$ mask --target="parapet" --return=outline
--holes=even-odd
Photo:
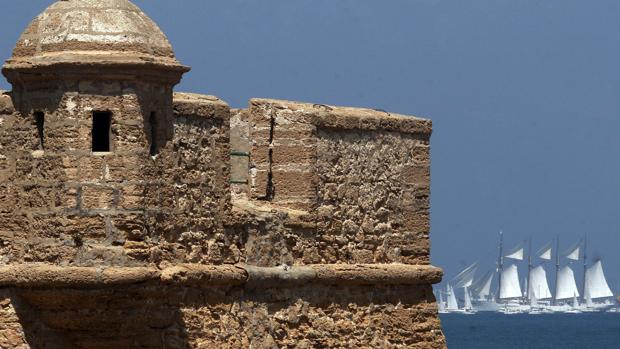
[[[173,107],[176,116],[193,116],[201,118],[214,118],[226,121],[230,118],[230,108],[227,103],[215,96],[200,94],[175,92],[173,95]]]
[[[270,99],[261,99],[257,98],[250,101],[250,111],[257,112],[261,110],[270,110],[275,111],[276,125],[279,121],[281,126],[295,124],[303,124],[314,125],[318,127],[331,128],[346,130],[389,131],[414,134],[425,134],[430,135],[432,131],[432,120],[421,118],[415,116],[392,113],[378,109],[348,107]]]
[[[430,159],[429,144],[432,128],[430,120],[370,109],[352,108],[266,99],[252,99],[248,110],[233,110],[231,118],[231,141],[233,196],[234,205],[247,212],[278,212],[287,218],[284,224],[292,227],[296,248],[303,250],[293,263],[314,263],[322,261],[353,263],[393,262],[416,264],[429,264],[429,231]],[[246,258],[252,257],[252,250],[246,250]]]
[[[252,99],[248,113],[252,132],[252,165],[251,192],[254,199],[265,199],[291,208],[312,209],[322,205],[325,185],[337,183],[351,185],[359,184],[363,181],[373,181],[390,182],[390,186],[399,185],[403,188],[408,185],[428,186],[429,179],[427,174],[429,167],[428,144],[432,128],[430,120],[390,113],[383,111],[264,99]],[[411,176],[413,171],[423,176]]]

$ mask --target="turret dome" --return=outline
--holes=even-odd
[[[127,0],[62,0],[54,3],[33,20],[18,40],[12,56],[4,66],[5,70],[19,70],[60,65],[141,65],[159,67],[169,70],[186,71],[190,69],[182,65],[176,59],[171,45],[166,37],[156,24],[136,6]]]

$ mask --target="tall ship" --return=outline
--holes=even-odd
[[[526,259],[526,243],[522,242],[507,253],[504,253],[503,239],[504,235],[500,231],[498,249],[497,267],[477,277],[478,264],[474,263],[463,270],[447,283],[445,291],[440,291],[440,310],[447,312],[473,313],[477,311],[499,311],[507,314],[520,313],[529,313],[533,314],[559,312],[572,313],[606,311],[613,307],[617,304],[612,291],[606,279],[601,258],[589,261],[587,257],[587,236],[564,252],[560,253],[560,241],[558,237],[534,252],[530,238],[528,246],[528,254]],[[551,284],[548,269],[552,267],[552,259],[555,259],[555,270],[553,282]],[[580,262],[582,267],[579,286],[575,275],[580,266]],[[520,271],[525,269],[524,278],[520,279]],[[443,295],[447,296],[448,301],[444,304]],[[457,289],[462,295],[461,300],[457,295]]]

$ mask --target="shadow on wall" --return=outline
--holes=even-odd
[[[117,288],[89,290],[79,289],[38,289],[13,291],[10,295],[10,300],[16,315],[17,326],[11,326],[13,339],[23,336],[28,346],[33,349],[59,349],[86,348],[90,349],[109,348],[189,348],[179,300],[187,294],[182,290],[164,290],[156,285],[143,285]]]
[[[288,289],[252,289],[240,287],[163,287],[157,284],[143,284],[107,289],[48,289],[16,290],[0,295],[0,314],[10,326],[5,326],[0,337],[0,347],[61,349],[74,348],[96,349],[103,348],[276,348],[285,347],[308,348],[340,346],[342,335],[351,339],[351,347],[382,347],[419,345],[424,342],[440,347],[443,342],[440,323],[435,316],[436,308],[431,286],[417,287],[405,286],[355,287],[317,286]],[[15,309],[12,316],[9,309]]]

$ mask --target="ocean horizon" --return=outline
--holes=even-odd
[[[509,315],[493,312],[480,312],[472,315],[454,314],[439,314],[449,349],[550,349],[554,348],[571,349],[613,349],[620,348],[620,313],[590,313],[570,314],[560,313],[532,315],[528,314],[515,314]]]

